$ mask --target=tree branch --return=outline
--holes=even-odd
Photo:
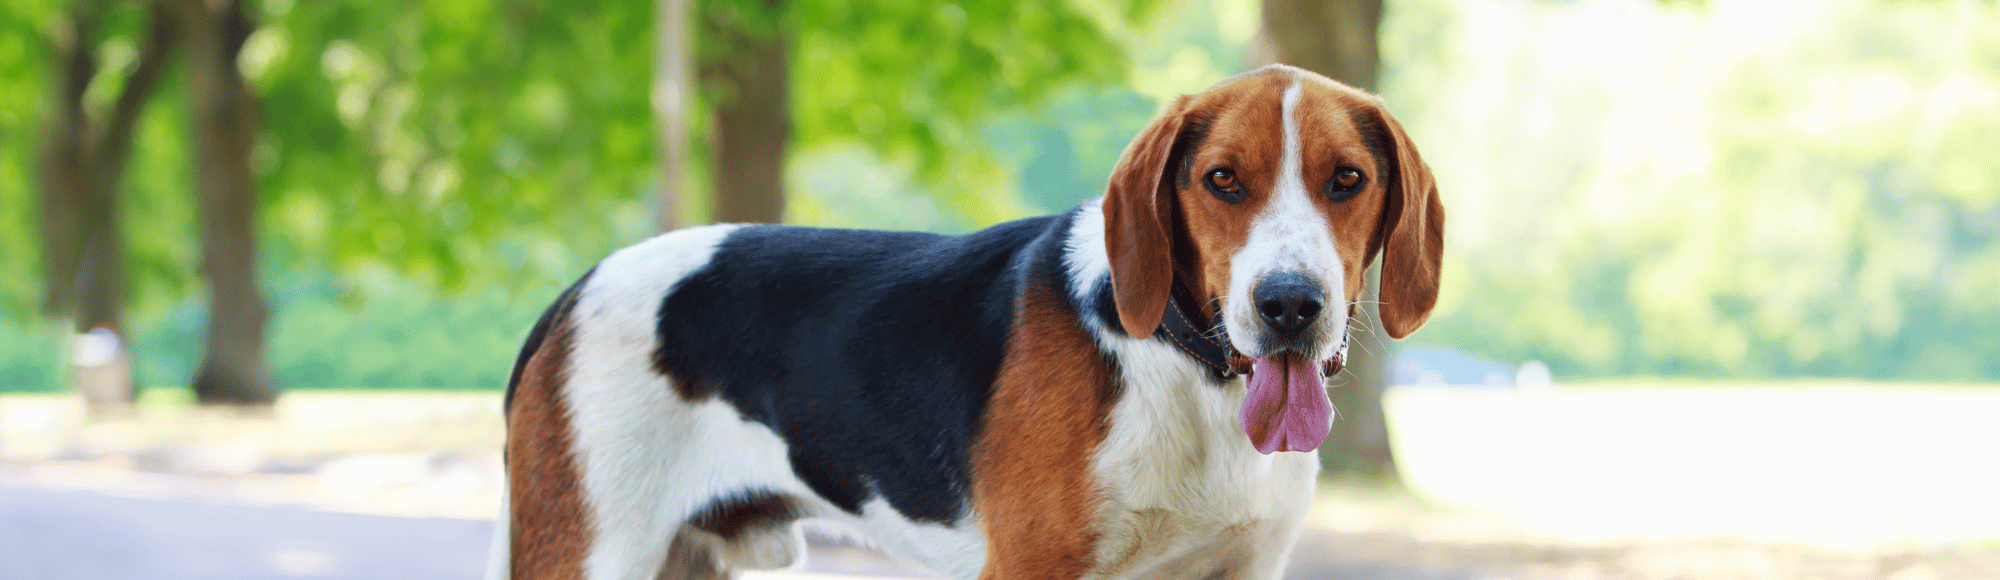
[[[155,2],[150,4],[147,36],[140,48],[137,65],[128,75],[111,113],[98,133],[97,152],[97,165],[100,182],[96,188],[99,193],[106,194],[116,190],[128,161],[138,117],[158,85],[178,39],[174,20],[163,3]]]

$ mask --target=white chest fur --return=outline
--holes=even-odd
[[[1094,470],[1106,500],[1100,518],[1096,578],[1277,578],[1312,499],[1319,466],[1314,454],[1290,452],[1263,456],[1253,448],[1238,418],[1246,390],[1242,377],[1220,386],[1207,379],[1203,367],[1160,340],[1136,340],[1087,318],[1083,322],[1120,363],[1124,388],[1110,415],[1110,428],[1094,459]],[[1074,224],[1067,254],[1071,280],[1101,281],[1110,271],[1103,244],[1102,216],[1097,203],[1087,203]],[[1087,281],[1073,288],[1079,301],[1087,301],[1095,285]]]
[[[1109,434],[1097,453],[1094,466],[1105,498],[1097,557],[1100,577],[1207,577],[1217,572],[1228,578],[1274,578],[1281,569],[1311,499],[1318,468],[1316,455],[1305,453],[1259,454],[1239,426],[1239,411],[1246,391],[1241,378],[1220,386],[1208,380],[1191,360],[1161,343],[1112,338],[1125,375],[1125,390],[1111,413]]]

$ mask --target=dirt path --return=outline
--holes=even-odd
[[[1755,580],[1774,579],[1825,580],[2000,580],[2000,549],[1960,548],[1891,550],[1851,553],[1806,547],[1721,541],[1594,546],[1532,542],[1469,544],[1420,542],[1401,534],[1355,534],[1310,530],[1299,540],[1288,579],[1377,578],[1419,580],[1599,580]]]
[[[0,577],[69,580],[124,578],[478,578],[491,523],[482,519],[372,515],[326,511],[314,475],[260,474],[220,477],[127,471],[73,461],[0,467]],[[1945,547],[1856,551],[1724,541],[1583,544],[1520,536],[1450,511],[1409,510],[1411,499],[1332,488],[1295,548],[1289,580],[1675,580],[1679,579],[1920,580],[1989,580],[2000,578],[2000,546]],[[926,577],[922,570],[870,550],[815,541],[806,572],[874,577]],[[94,491],[51,488],[52,483],[84,483]],[[474,511],[471,506],[437,506],[439,512]],[[1456,528],[1438,522],[1457,518]],[[415,488],[405,495],[429,495]],[[1351,521],[1327,523],[1344,515]]]
[[[144,407],[136,417],[92,423],[82,422],[78,407],[60,398],[0,398],[0,578],[84,579],[89,578],[476,578],[483,556],[500,482],[498,403],[492,394],[376,394],[293,393],[273,412],[252,416],[194,410],[171,402]],[[1837,548],[1721,540],[1660,541],[1576,540],[1539,535],[1498,516],[1438,507],[1397,491],[1348,484],[1325,487],[1297,546],[1287,578],[1298,580],[1683,580],[2000,580],[2000,544],[1908,545]],[[863,549],[817,544],[810,571],[907,577],[921,572]],[[164,572],[121,576],[121,570],[183,569],[214,572],[177,576]]]

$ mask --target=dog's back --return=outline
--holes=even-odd
[[[1023,251],[1052,228],[1055,216],[1015,222],[964,236],[771,226],[713,226],[668,234],[615,253],[561,296],[536,325],[520,358],[507,397],[512,428],[510,443],[511,479],[544,484],[513,489],[513,505],[567,505],[567,513],[514,513],[512,568],[565,576],[577,570],[541,570],[537,562],[576,560],[598,578],[595,561],[642,562],[681,559],[687,569],[778,568],[793,562],[800,544],[791,522],[804,516],[841,520],[936,567],[977,569],[983,541],[969,520],[970,451],[1013,324],[1013,297],[1032,264]],[[569,455],[565,447],[581,451],[569,465],[551,465],[550,455]],[[591,551],[626,550],[603,558],[581,554],[586,533]],[[604,571],[613,577],[643,577],[639,570]],[[573,440],[547,441],[562,431]]]

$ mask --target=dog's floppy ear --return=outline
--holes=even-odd
[[[1120,324],[1127,333],[1136,338],[1149,337],[1161,322],[1172,282],[1171,221],[1176,211],[1171,172],[1177,168],[1175,148],[1189,96],[1181,96],[1130,143],[1113,169],[1102,205],[1105,241],[1110,267],[1112,287]]]
[[[1379,309],[1384,328],[1392,338],[1402,339],[1425,324],[1437,300],[1443,247],[1444,213],[1433,175],[1402,126],[1386,109],[1378,104],[1378,112],[1394,149],[1395,175],[1388,191],[1382,228],[1384,261],[1381,271]]]

